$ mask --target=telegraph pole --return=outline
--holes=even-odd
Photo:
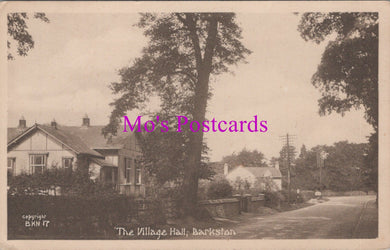
[[[290,150],[290,145],[292,144],[292,140],[297,136],[295,135],[289,135],[287,132],[286,136],[280,136],[284,143],[284,146],[286,146],[287,154],[287,177],[288,195],[288,203],[290,203],[291,191],[291,158],[292,158]]]

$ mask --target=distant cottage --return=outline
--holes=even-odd
[[[230,182],[234,183],[238,179],[246,181],[253,187],[257,180],[264,180],[268,179],[272,181],[275,185],[276,190],[282,190],[282,176],[280,170],[276,167],[277,168],[271,167],[249,167],[239,166],[230,171],[229,172],[226,164],[225,166],[224,173],[226,177]]]
[[[145,186],[143,182],[144,172],[139,159],[141,155],[141,151],[134,133],[124,133],[118,132],[116,136],[105,138],[101,133],[103,126],[91,126],[87,114],[82,120],[82,126],[60,126],[53,120],[50,125],[35,124],[30,127],[26,127],[26,120],[22,117],[19,121],[19,126],[15,128],[8,128],[7,161],[7,169],[10,174],[17,175],[24,173],[32,174],[42,172],[46,169],[56,166],[72,170],[79,166],[87,168],[92,174],[91,178],[102,182],[114,184],[122,194],[141,196],[145,196]]]

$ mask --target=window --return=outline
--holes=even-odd
[[[118,166],[118,156],[114,155],[105,155],[105,159],[106,161],[111,163],[116,166]]]
[[[71,171],[72,169],[73,158],[71,157],[63,157],[62,160],[62,167],[66,169]]]
[[[16,158],[7,158],[7,172],[12,176],[14,176],[16,174],[15,171],[15,164]]]
[[[131,183],[131,167],[132,159],[130,158],[125,158],[125,175],[126,183]]]
[[[46,169],[47,155],[45,154],[34,154],[30,155],[30,170],[32,174],[41,173]]]
[[[141,184],[141,169],[140,164],[136,159],[135,162],[135,183],[137,184]]]

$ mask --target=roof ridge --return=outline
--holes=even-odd
[[[61,144],[65,145],[69,149],[77,154],[85,154],[96,157],[104,157],[100,153],[96,151],[91,148],[80,138],[76,135],[70,133],[65,130],[57,129],[59,128],[54,128],[49,125],[35,123],[35,124],[13,138],[7,143],[7,148],[11,147],[12,145],[16,143],[22,138],[27,135],[31,132],[37,129],[48,135]]]

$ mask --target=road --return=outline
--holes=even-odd
[[[367,238],[377,238],[377,211],[375,203],[375,196],[352,196],[350,197],[330,197],[329,201],[304,208],[262,217],[260,216],[252,218],[250,221],[231,227],[236,231],[237,235],[228,238],[249,239],[336,239]]]

